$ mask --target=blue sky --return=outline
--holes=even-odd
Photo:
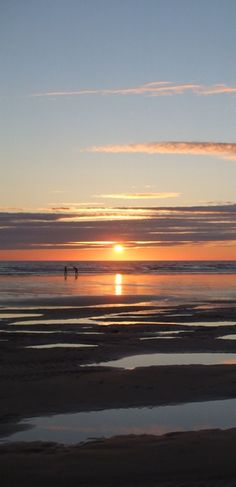
[[[235,59],[236,31],[235,27],[236,3],[232,0],[145,0],[50,0],[44,1],[26,0],[9,2],[5,0],[0,5],[1,118],[0,125],[1,158],[0,205],[2,211],[49,211],[56,207],[78,208],[82,205],[154,207],[235,204],[236,157],[235,135],[236,123],[236,72]],[[154,153],[146,153],[149,142],[156,144]],[[170,142],[185,144],[184,150],[176,146],[170,151]],[[199,150],[201,141],[207,144],[204,150]],[[232,144],[222,153],[222,144]],[[164,151],[160,149],[159,143],[166,144]],[[136,148],[135,154],[130,149],[133,143]],[[189,143],[196,144],[190,151]]]

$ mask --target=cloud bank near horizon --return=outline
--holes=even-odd
[[[130,95],[159,96],[163,96],[180,95],[186,93],[191,93],[197,95],[207,96],[225,94],[232,94],[236,93],[236,85],[218,84],[208,85],[192,83],[176,83],[168,81],[156,81],[152,82],[148,82],[141,85],[125,88],[92,89],[49,91],[34,93],[29,96],[34,97],[73,97],[78,96],[99,95],[103,96],[107,95],[126,96]]]
[[[184,245],[188,244],[221,245],[227,246],[236,244],[236,202],[235,204],[171,207],[147,207],[93,208],[70,211],[60,208],[45,212],[0,212],[0,250],[35,249],[75,249],[108,248],[116,241],[123,242],[127,247],[136,248]]]
[[[135,143],[125,144],[120,144],[97,146],[88,147],[85,151],[94,153],[127,154],[172,154],[195,155],[215,156],[221,158],[231,160],[236,160],[236,143],[214,142],[202,142],[174,141],[154,142]]]

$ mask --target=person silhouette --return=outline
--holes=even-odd
[[[67,266],[65,266],[64,269],[64,275],[65,281],[67,279],[67,275],[68,269],[67,271]]]
[[[78,275],[78,269],[75,265],[73,268],[74,269],[75,279],[77,279]]]

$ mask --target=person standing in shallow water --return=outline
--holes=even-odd
[[[75,266],[73,267],[75,275],[75,279],[77,279],[78,275],[78,268]]]
[[[67,272],[67,266],[65,266],[64,269],[64,275],[65,281],[67,278],[67,274],[68,270]]]

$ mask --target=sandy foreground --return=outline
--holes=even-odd
[[[124,356],[158,352],[236,352],[236,341],[219,339],[223,335],[236,333],[236,308],[233,302],[226,302],[157,307],[132,301],[116,303],[112,300],[89,300],[78,303],[60,303],[61,310],[54,301],[43,303],[31,303],[31,310],[23,302],[20,309],[0,309],[0,365],[0,436],[4,437],[19,428],[19,421],[23,418],[67,412],[90,411],[102,409],[159,405],[229,398],[236,398],[236,364],[214,365],[161,366],[142,367],[131,370],[90,366],[95,363],[103,362]],[[174,432],[163,436],[143,435],[120,436],[82,444],[65,446],[55,443],[3,443],[0,447],[0,486],[7,486],[116,486],[204,486],[236,486],[236,465],[235,458],[236,428],[228,430],[204,430],[196,432]],[[55,343],[82,343],[97,347],[91,348],[65,348],[35,349],[26,347]],[[182,331],[181,336],[173,334],[172,338],[140,340],[158,332]],[[27,314],[40,313],[41,317],[17,317],[17,313]],[[41,322],[31,325],[17,323],[36,319]],[[73,320],[79,317],[80,323],[67,323],[67,319]],[[209,326],[200,326],[198,322],[209,322]],[[222,331],[221,321],[228,321]],[[46,319],[52,321],[46,325],[42,322]],[[7,318],[6,313],[16,314]],[[44,331],[53,331],[50,335]]]

